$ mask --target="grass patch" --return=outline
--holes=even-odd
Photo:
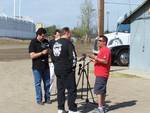
[[[5,38],[0,38],[0,45],[17,45],[15,44],[19,45],[17,44],[23,45],[25,45],[29,44],[30,40],[21,40],[17,39]]]
[[[117,77],[121,78],[119,77],[128,78],[141,78],[135,75],[126,74],[120,73],[110,73],[110,76],[113,77]]]

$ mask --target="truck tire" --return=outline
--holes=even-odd
[[[122,66],[128,66],[129,62],[129,50],[125,49],[126,50],[121,50],[117,56],[117,63],[116,61],[117,65]]]

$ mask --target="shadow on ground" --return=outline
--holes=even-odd
[[[133,100],[125,102],[117,103],[114,105],[109,106],[109,111],[122,108],[129,107],[136,105],[137,100]]]
[[[130,100],[132,101],[123,102],[114,104],[114,105],[109,106],[109,103],[110,105],[111,101],[106,101],[106,110],[109,111],[110,111],[123,108],[127,107],[131,107],[135,105],[136,105],[137,100]],[[82,102],[77,104],[80,104],[80,107],[78,107],[78,110],[82,111],[82,113],[88,113],[94,110],[97,106],[97,104],[89,102],[88,103],[84,102]]]

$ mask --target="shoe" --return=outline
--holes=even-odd
[[[104,112],[105,113],[109,111],[109,107],[107,106],[103,108]]]
[[[44,102],[47,104],[51,104],[53,102],[49,99]]]
[[[96,107],[92,113],[105,113],[105,112],[102,108],[101,110],[97,108]]]
[[[62,110],[58,110],[58,113],[68,113],[66,111]]]
[[[37,102],[38,105],[43,105],[45,104],[41,101]]]
[[[79,111],[72,111],[70,109],[68,113],[82,113]]]

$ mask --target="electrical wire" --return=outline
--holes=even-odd
[[[139,5],[137,4],[129,3],[125,3],[113,2],[105,2],[105,4],[109,4],[122,5]]]

